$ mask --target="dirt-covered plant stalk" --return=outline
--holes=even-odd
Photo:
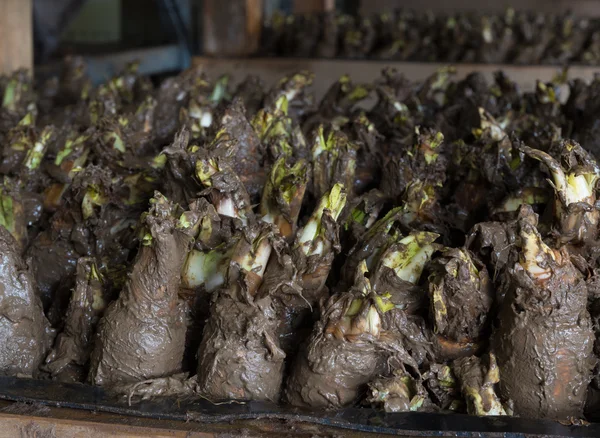
[[[206,187],[206,192],[209,196],[218,213],[222,215],[239,219],[244,227],[253,220],[253,216],[252,207],[248,193],[237,174],[222,160],[218,158],[200,158],[196,163],[196,176],[201,183]]]
[[[508,121],[495,120],[487,111],[480,107],[473,115],[475,126],[470,129],[475,142],[465,143],[462,139],[454,144],[452,156],[452,173],[451,179],[456,185],[453,208],[455,216],[453,222],[466,231],[479,221],[484,220],[489,206],[499,203],[510,194],[529,185],[529,181],[524,178],[525,173],[531,175],[530,167],[524,165],[522,154],[514,147],[506,130]]]
[[[305,131],[309,132],[321,123],[330,123],[338,129],[350,122],[350,115],[355,105],[361,101],[366,99],[370,96],[372,88],[370,84],[354,84],[350,76],[345,74],[340,77],[329,89],[325,94],[319,105],[318,111],[309,118],[303,126]]]
[[[330,270],[339,237],[339,228],[336,222],[346,203],[347,198],[345,186],[341,184],[335,184],[320,200],[305,226],[297,232],[293,250],[296,266],[302,274],[302,286],[305,298],[312,303],[316,302],[324,286]]]
[[[85,166],[91,149],[87,143],[91,138],[91,133],[87,133],[80,134],[76,132],[71,132],[67,137],[63,146],[57,154],[52,164],[48,166],[51,174],[57,181],[45,189],[44,194],[44,207],[51,211],[56,210],[62,201],[62,198],[76,174]]]
[[[2,186],[0,186],[0,226],[4,227],[15,239],[21,251],[25,249],[28,238],[27,229],[26,213],[24,207],[18,181],[5,177]]]
[[[228,90],[229,76],[223,75],[215,81],[214,85],[210,83],[202,78],[198,78],[191,91],[187,108],[182,109],[180,116],[181,121],[187,123],[194,137],[201,137],[205,135],[205,130],[211,127],[215,118],[215,109],[221,101],[230,98]]]
[[[306,88],[311,85],[314,79],[314,73],[307,71],[299,71],[299,72],[282,78],[265,97],[264,102],[264,107],[270,110],[277,108],[282,101],[280,97],[285,96],[287,102],[291,105],[298,103],[302,105],[307,98],[306,93]]]
[[[236,243],[238,236],[233,234],[231,229],[219,215],[213,205],[202,197],[197,203],[200,219],[194,244],[187,257],[182,270],[182,287],[190,289],[202,288],[206,292],[213,292],[222,286],[225,282],[229,261]]]
[[[213,139],[206,147],[209,156],[220,160],[221,165],[230,167],[241,181],[253,200],[259,197],[267,174],[261,165],[265,153],[263,144],[248,120],[243,103],[240,98],[236,98],[220,114],[218,120],[218,129]]]
[[[122,180],[106,168],[89,164],[75,174],[63,199],[63,203],[51,217],[49,226],[36,235],[28,247],[27,252],[42,300],[46,309],[51,306],[56,307],[59,312],[53,315],[48,314],[53,324],[61,321],[75,282],[75,270],[77,259],[81,257],[94,256],[106,274],[108,283],[117,282],[115,290],[120,290],[122,286],[121,275],[113,276],[116,267],[122,273],[125,265],[129,265],[128,254],[136,244],[134,227],[144,207],[144,204],[128,205],[126,191]]]
[[[446,178],[447,161],[441,153],[444,137],[441,132],[422,130],[415,127],[416,141],[406,159],[412,162],[410,167],[412,171],[405,175],[406,181],[406,188],[402,196],[403,208],[402,223],[409,228],[415,228],[424,224],[439,224],[441,194]],[[410,174],[413,179],[408,179]]]
[[[263,108],[258,111],[252,120],[252,125],[256,133],[265,147],[269,160],[277,160],[281,158],[290,158],[293,156],[302,156],[305,145],[296,143],[294,136],[294,131],[295,127],[293,121],[288,115],[288,101],[284,94],[279,99],[273,109]]]
[[[403,412],[426,411],[433,409],[433,405],[426,390],[423,385],[420,379],[416,379],[408,373],[400,372],[393,376],[386,378],[379,378],[369,383],[369,387],[367,400],[373,407],[382,409],[386,412]]]
[[[373,288],[379,295],[391,294],[393,303],[398,303],[401,309],[410,314],[415,312],[423,307],[426,301],[426,295],[418,285],[423,269],[436,249],[434,242],[439,236],[439,234],[421,231],[415,231],[389,246],[387,250],[381,255],[373,275]]]
[[[2,161],[0,167],[0,171],[5,174],[9,173],[14,174],[18,173],[26,155],[28,150],[32,149],[35,141],[36,133],[35,129],[36,119],[36,113],[30,111],[25,114],[7,133],[4,140],[5,144],[2,150]]]
[[[390,307],[385,299],[373,294],[369,280],[365,276],[367,265],[363,262],[357,271],[356,281],[351,290],[333,296],[324,304],[319,321],[315,325],[308,341],[299,352],[287,381],[284,394],[287,401],[295,406],[326,408],[338,408],[349,405],[359,397],[361,389],[376,375],[382,371],[384,358],[382,344],[382,316]]]
[[[264,187],[260,207],[260,214],[263,221],[275,224],[284,238],[291,240],[295,237],[297,222],[308,180],[308,167],[304,160],[299,161],[291,167],[287,165],[285,158],[280,158],[273,166]]]
[[[342,184],[337,184],[322,197],[305,226],[297,231],[294,243],[290,246],[283,240],[274,244],[273,253],[266,271],[263,283],[259,292],[261,296],[273,296],[280,324],[278,330],[284,350],[288,352],[295,351],[301,339],[308,335],[303,329],[310,328],[310,317],[312,309],[327,295],[326,281],[329,275],[336,252],[339,251],[339,227],[336,221],[346,203],[346,193]]]
[[[231,400],[259,400],[276,402],[279,398],[282,379],[285,354],[280,348],[277,333],[278,319],[270,296],[257,296],[271,251],[271,239],[276,238],[271,226],[263,223],[245,229],[234,249],[228,271],[226,284],[216,293],[210,309],[210,316],[204,329],[203,336],[198,352],[198,390],[202,396],[212,401]]]
[[[21,117],[26,111],[35,110],[35,94],[33,86],[31,74],[23,68],[14,72],[9,78],[4,88],[1,103],[1,107],[6,110],[20,115]]]
[[[323,125],[320,125],[314,134],[312,150],[312,193],[315,198],[320,198],[334,183],[341,183],[346,187],[350,196],[352,195],[356,170],[356,155],[357,149],[356,145],[349,141],[348,137],[340,131],[330,128],[326,134]]]
[[[489,316],[494,300],[492,284],[485,266],[469,251],[463,248],[448,248],[432,261],[429,268],[430,272],[428,279],[429,303],[429,312],[433,325],[434,332],[437,336],[438,357],[453,359],[464,355],[469,356],[475,351],[480,343],[484,341],[489,325]]]
[[[346,287],[350,286],[353,280],[353,276],[352,272],[355,272],[358,265],[364,259],[370,271],[374,271],[380,256],[390,245],[396,242],[402,237],[398,227],[403,209],[400,207],[396,207],[388,212],[385,216],[376,222],[365,232],[359,237],[358,241],[350,250],[346,258],[342,269],[341,276],[342,281]]]
[[[77,262],[76,281],[65,317],[65,324],[63,330],[57,337],[53,348],[45,359],[43,369],[51,374],[53,378],[65,381],[84,381],[84,368],[87,364],[94,346],[93,341],[96,326],[108,305],[103,287],[103,278],[99,271],[94,258],[80,258]]]
[[[515,415],[533,418],[565,419],[569,417],[581,418],[594,363],[593,356],[594,336],[590,316],[586,307],[588,296],[586,284],[577,268],[573,265],[566,247],[554,249],[545,244],[536,228],[537,217],[529,206],[522,206],[518,220],[519,244],[519,260],[508,268],[507,291],[499,313],[500,323],[493,337],[493,349],[497,357],[500,374],[500,396],[513,401]]]
[[[595,240],[598,234],[598,227],[600,219],[600,212],[596,204],[597,199],[596,186],[600,177],[600,168],[592,156],[577,143],[565,141],[562,145],[562,153],[565,166],[545,152],[522,145],[519,147],[524,153],[546,165],[550,172],[555,193],[554,216],[560,231],[560,242],[590,242]]]
[[[343,241],[345,252],[350,251],[356,243],[360,240],[362,236],[376,224],[378,218],[386,203],[386,199],[382,192],[376,189],[373,189],[348,203],[340,218],[342,238],[340,239]]]
[[[22,165],[25,172],[36,172],[39,168],[46,153],[50,142],[55,132],[55,128],[52,126],[46,126],[40,133],[36,139],[32,148],[28,150]]]
[[[423,383],[434,404],[443,410],[450,411],[460,411],[463,406],[461,398],[461,392],[460,385],[449,364],[431,363],[422,374]]]
[[[471,415],[486,416],[490,415],[494,416],[507,415],[507,412],[497,394],[495,389],[500,380],[500,376],[499,371],[494,354],[491,353],[487,355],[487,362],[476,356],[466,357],[458,359],[453,362],[453,369],[461,384],[461,391],[467,405],[467,413]]]
[[[141,245],[131,273],[118,299],[111,304],[99,324],[95,346],[91,358],[90,381],[98,385],[111,386],[166,376],[180,371],[185,345],[186,323],[186,306],[178,297],[181,269],[191,244],[193,233],[199,218],[194,209],[182,213],[160,193],[156,192],[148,212],[142,215],[141,221],[142,229]]]

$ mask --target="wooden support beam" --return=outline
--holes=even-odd
[[[299,438],[308,438],[316,436],[343,436],[349,438],[371,438],[385,436],[381,434],[374,434],[294,421],[283,421],[264,419],[258,419],[234,421],[212,422],[161,420],[153,418],[128,416],[104,412],[52,407],[36,404],[14,403],[0,400],[0,438],[10,437],[43,438],[98,438],[122,436],[136,438],[202,438],[235,437],[278,438],[284,436]],[[428,438],[430,434],[422,434],[420,438]],[[92,399],[89,406],[93,406]],[[410,438],[411,434],[404,437]]]
[[[5,74],[9,73],[20,68],[32,69],[33,65],[33,51],[32,0],[0,0],[0,74]]]
[[[215,438],[217,434],[211,433],[195,432],[187,430],[181,430],[170,428],[159,428],[106,423],[102,421],[102,415],[99,420],[83,421],[60,418],[44,418],[28,415],[17,415],[0,413],[0,421],[2,425],[1,437],[26,437],[30,438],[55,437],[77,437],[100,438],[111,436],[126,436],[132,438],[145,438],[149,437],[160,438]]]
[[[294,13],[303,13],[324,12],[331,11],[335,9],[335,0],[294,0]]]
[[[204,0],[203,21],[203,32],[204,54],[212,56],[228,56],[247,55],[255,53],[259,49],[263,12],[263,0]]]

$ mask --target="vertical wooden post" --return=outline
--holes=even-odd
[[[263,0],[204,0],[203,23],[203,36],[204,54],[215,56],[228,56],[247,55],[255,53],[259,49],[263,12]]]
[[[32,69],[33,65],[33,31],[32,0],[0,0],[0,74],[5,73],[10,73],[15,70],[21,68]]]
[[[294,13],[300,13],[298,14],[317,12],[326,12],[331,11],[335,9],[335,0],[294,0]]]

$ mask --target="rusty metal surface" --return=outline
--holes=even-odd
[[[216,405],[201,399],[190,400],[165,398],[128,405],[125,399],[116,398],[108,394],[101,388],[78,384],[66,384],[49,381],[0,377],[0,399],[41,405],[110,413],[159,420],[194,422],[205,424],[226,424],[238,421],[259,420],[314,425],[330,428],[337,428],[358,432],[388,434],[404,436],[453,436],[487,438],[517,438],[533,436],[557,437],[561,436],[578,437],[600,437],[600,423],[587,426],[565,425],[556,422],[503,417],[477,417],[455,414],[430,414],[414,413],[388,414],[367,408],[350,408],[338,411],[310,411],[264,403],[230,404]]]

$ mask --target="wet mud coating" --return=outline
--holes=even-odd
[[[357,344],[349,346],[342,342],[315,337],[309,339],[309,345],[305,351],[301,350],[294,364],[285,389],[285,400],[294,406],[339,408],[350,405],[357,399],[364,387],[372,378],[377,373],[379,362],[376,349],[373,345]]]
[[[38,367],[44,358],[51,341],[51,334],[49,324],[43,312],[40,300],[34,289],[35,285],[33,278],[20,255],[17,243],[4,227],[0,227],[0,374],[5,375],[29,377],[38,376]]]
[[[555,419],[582,415],[586,396],[587,387],[591,379],[591,370],[595,361],[591,358],[594,342],[590,319],[585,306],[585,287],[583,282],[573,286],[559,285],[555,306],[551,314],[539,304],[528,303],[524,295],[532,290],[527,288],[527,280],[522,278],[522,273],[515,273],[514,279],[518,282],[506,298],[506,304],[500,314],[501,325],[494,339],[494,348],[497,352],[501,376],[500,387],[501,394],[515,401],[515,412],[522,416]],[[539,370],[543,370],[543,378]]]
[[[391,67],[364,83],[345,74],[330,83],[321,99],[314,98],[323,81],[308,70],[291,73],[270,85],[253,75],[238,83],[229,74],[211,78],[200,65],[159,81],[141,75],[135,63],[98,85],[91,82],[82,59],[69,58],[60,77],[38,83],[25,71],[0,76],[0,374],[98,385],[133,404],[168,396],[184,400],[204,399],[221,404],[257,401],[315,409],[366,408],[394,412],[433,412],[548,419],[574,423],[600,419],[600,252],[599,77],[587,82],[561,73],[524,91],[504,73],[458,75],[452,66],[413,82]],[[509,10],[505,15],[453,14],[437,17],[400,10],[367,18],[334,13],[288,17],[275,14],[264,35],[268,52],[394,58],[438,57],[436,46],[448,58],[468,61],[600,60],[599,22],[591,20],[587,30],[572,15],[546,16]],[[425,50],[417,41],[434,41]]]
[[[386,412],[409,412],[413,411],[426,412],[435,412],[437,409],[431,400],[427,392],[420,379],[414,379],[408,374],[402,374],[397,376],[386,378],[380,378],[369,383],[369,388],[367,401],[373,406],[381,408]]]
[[[286,383],[284,394],[285,400],[295,406],[338,408],[352,404],[366,388],[365,385],[384,368],[385,357],[380,344],[381,325],[378,311],[372,306],[369,298],[350,292],[331,297],[324,306],[320,319],[314,326],[312,334],[300,350],[293,365]],[[356,289],[365,291],[370,288],[368,281],[358,273]],[[353,305],[361,307],[356,314]]]
[[[278,401],[282,383],[285,354],[281,348],[277,334],[278,320],[270,295],[259,297],[257,293],[262,281],[268,257],[272,250],[273,240],[273,227],[267,224],[249,226],[233,249],[232,260],[228,269],[226,282],[222,288],[215,293],[210,310],[210,315],[204,328],[202,341],[198,350],[198,368],[197,379],[199,392],[210,400],[251,400]]]
[[[525,216],[519,219],[519,228],[525,251],[535,251],[522,257],[535,256],[535,263],[542,262],[535,271],[527,264],[527,260],[515,263],[508,271],[508,279],[511,283],[499,314],[499,322],[491,344],[497,356],[500,375],[500,395],[513,401],[515,414],[527,417],[556,419],[582,416],[588,387],[592,377],[591,373],[596,361],[593,356],[594,336],[591,319],[587,309],[588,291],[580,273],[570,261],[565,248],[561,252],[543,247],[535,230],[537,220],[531,211],[522,207]]]
[[[262,147],[260,140],[248,121],[246,117],[246,110],[244,106],[242,98],[234,100],[226,109],[220,117],[219,123],[220,129],[220,134],[227,133],[235,142],[235,146],[229,150],[225,149],[221,153],[231,158],[232,168],[242,181],[251,197],[256,197],[262,190],[265,176],[260,167]]]
[[[491,354],[485,359],[474,356],[466,357],[458,359],[453,363],[453,370],[461,384],[461,391],[467,404],[467,412],[472,415],[506,415],[506,411],[501,401],[495,392],[495,385],[499,380],[499,373],[495,356]]]
[[[176,223],[172,215],[172,208],[164,198],[157,199],[146,219],[151,243],[147,246],[142,246],[134,263],[133,269],[118,299],[110,305],[98,326],[95,347],[91,357],[90,381],[98,385],[116,385],[171,375],[181,370],[185,344],[187,305],[178,298],[180,274],[186,253],[190,245],[190,237],[176,227]]]
[[[64,318],[65,324],[62,332],[58,334],[54,346],[46,358],[42,368],[60,381],[82,381],[86,371],[85,367],[88,363],[91,351],[94,347],[93,340],[96,326],[106,307],[106,294],[103,288],[103,284],[94,258],[80,258],[77,263],[76,283],[72,293],[67,311]]]
[[[277,324],[274,309],[270,308],[270,302],[265,302],[249,307],[226,297],[219,297],[211,307],[211,314],[204,329],[203,339],[198,352],[198,390],[205,397],[212,401],[233,400],[259,400],[277,402],[280,394],[285,354],[279,346],[279,339],[275,336]]]
[[[492,285],[485,266],[465,249],[449,249],[431,263],[428,279],[430,317],[434,322],[434,330],[437,336],[436,341],[439,358],[454,359],[461,355],[470,355],[476,352],[478,345],[484,343],[489,329],[489,316],[494,300]],[[467,344],[473,344],[473,349],[468,348]]]

